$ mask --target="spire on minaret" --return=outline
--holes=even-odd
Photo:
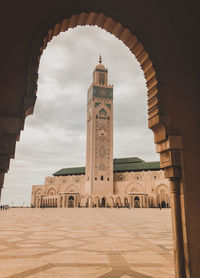
[[[99,60],[100,65],[102,62],[101,54],[100,53]]]

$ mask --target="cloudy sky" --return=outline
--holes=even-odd
[[[41,58],[40,64],[37,99],[34,114],[26,119],[25,128],[21,134],[21,138],[16,147],[15,159],[11,161],[9,172],[6,176],[2,196],[2,204],[22,205],[20,204],[30,205],[31,191],[32,185],[43,185],[45,176],[50,176],[56,171],[62,168],[85,165],[86,153],[86,108],[87,90],[92,81],[92,73],[98,62],[99,53],[102,53],[103,64],[109,69],[109,83],[114,85],[114,158],[137,156],[147,161],[154,161],[159,160],[153,141],[153,132],[147,128],[147,101],[145,81],[142,71],[134,56],[124,44],[113,36],[97,27],[77,27],[55,37],[48,45]]]

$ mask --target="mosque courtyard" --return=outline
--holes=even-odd
[[[149,278],[153,277],[158,278],[174,278],[173,249],[171,221],[171,209],[160,209],[96,208],[47,208],[43,209],[39,208],[12,208],[6,211],[0,211],[1,226],[0,227],[0,277],[18,278],[25,277],[33,278],[36,277],[49,278],[53,277],[66,278],[93,278],[97,277],[106,278]]]

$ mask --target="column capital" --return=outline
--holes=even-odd
[[[156,145],[156,152],[161,154],[160,155],[160,167],[164,169],[165,177],[170,178],[182,177],[181,176],[182,156],[183,147],[182,140],[181,136],[179,136],[169,135],[167,139],[161,142]]]

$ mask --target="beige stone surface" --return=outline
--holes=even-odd
[[[96,277],[107,278],[125,278],[129,277],[136,278],[174,278],[174,272],[171,223],[171,209],[131,209],[123,208],[119,209],[97,208],[74,208],[22,209],[18,208],[5,211],[0,211],[1,222],[0,233],[0,277],[16,278],[23,277],[57,277],[92,278]]]

